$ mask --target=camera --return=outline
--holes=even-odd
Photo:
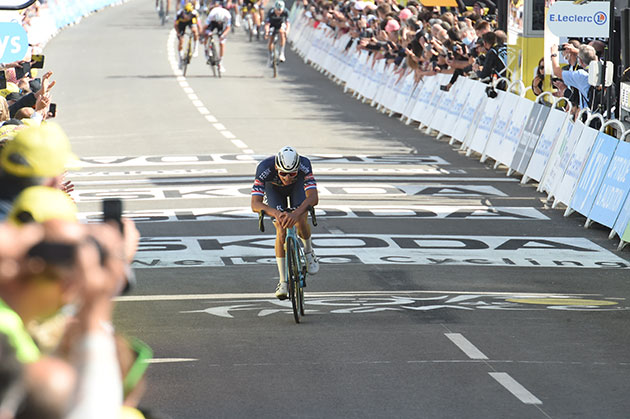
[[[488,97],[492,99],[496,98],[498,95],[498,94],[493,85],[490,85],[485,88],[485,92]]]

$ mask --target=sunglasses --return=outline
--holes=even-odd
[[[127,373],[123,380],[123,388],[125,396],[129,394],[137,385],[142,378],[149,364],[148,362],[153,356],[153,351],[147,344],[136,338],[132,337],[128,338],[128,342],[132,349],[136,353],[136,358],[133,364]]]
[[[297,176],[297,172],[284,172],[280,171],[278,172],[279,176],[284,177],[293,177]]]

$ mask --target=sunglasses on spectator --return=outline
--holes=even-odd
[[[284,177],[293,177],[297,176],[297,172],[286,172],[278,171],[279,176]]]
[[[123,379],[123,388],[125,396],[129,394],[138,384],[144,375],[148,366],[148,362],[153,356],[153,351],[147,344],[136,338],[128,338],[128,343],[136,355],[136,358],[133,364]]]

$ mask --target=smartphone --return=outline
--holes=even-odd
[[[39,69],[43,69],[44,67],[45,56],[40,54],[33,54],[31,57],[31,68]]]
[[[54,118],[56,115],[56,110],[57,104],[55,103],[51,103],[49,107],[49,116],[50,118]]]
[[[27,74],[30,78],[30,71],[31,67],[29,62],[20,63],[22,67],[16,67],[15,70],[16,77],[18,80],[26,76]]]
[[[6,89],[7,85],[6,72],[3,70],[1,70],[0,73],[0,90],[5,89]]]
[[[122,216],[123,209],[122,200],[114,198],[103,200],[102,204],[103,214],[103,222],[113,221],[117,223],[122,234],[123,231]]]

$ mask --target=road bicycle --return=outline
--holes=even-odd
[[[162,26],[163,25],[164,25],[166,21],[166,15],[167,11],[165,9],[165,0],[160,0],[157,4],[158,10],[158,15]]]
[[[285,252],[288,291],[292,306],[295,323],[300,323],[301,317],[305,315],[304,306],[304,289],[306,286],[307,268],[307,264],[303,247],[301,242],[298,238],[295,226],[287,229],[284,248]],[[309,206],[308,210],[311,216],[312,225],[317,227],[317,221],[314,208]],[[265,215],[265,211],[261,211],[259,215],[259,228],[261,232],[265,231],[263,220]],[[292,211],[296,208],[290,208],[284,211]]]
[[[186,39],[184,46],[185,50],[185,55],[182,61],[182,70],[183,76],[186,76],[187,68],[190,63],[192,59],[193,53],[193,48],[194,34],[192,33],[192,29],[188,26],[185,33]]]
[[[279,40],[279,33],[273,28],[271,28],[272,32],[271,37],[272,35],[272,44],[271,57],[273,72],[273,77],[276,78],[278,73],[278,66],[280,62],[279,60],[280,54],[280,48],[281,48]]]
[[[204,47],[205,51],[206,63],[210,66],[215,77],[221,78],[221,58],[219,54],[219,46],[215,40],[213,33],[208,33]],[[219,35],[216,37],[220,39]]]
[[[249,42],[252,42],[253,38],[254,23],[252,15],[253,12],[256,12],[255,9],[251,12],[248,8],[245,12],[245,18],[243,22],[245,31],[248,35]],[[257,37],[259,37],[258,31],[257,33]]]

